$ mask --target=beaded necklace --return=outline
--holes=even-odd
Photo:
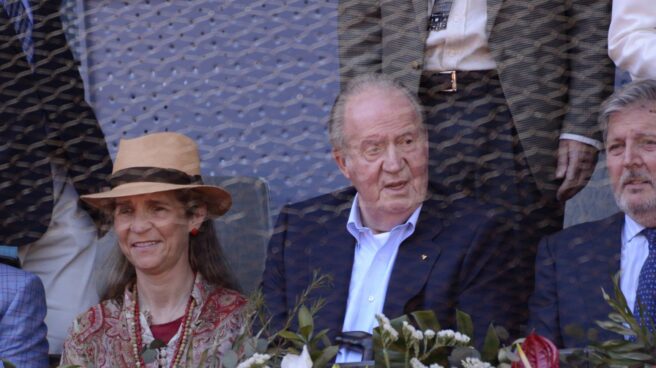
[[[134,288],[134,304],[133,311],[134,335],[132,341],[133,352],[137,368],[146,367],[145,361],[139,351],[139,350],[142,345],[142,336],[137,288],[136,282]],[[177,367],[182,356],[183,347],[186,345],[190,332],[191,322],[191,316],[195,302],[194,298],[190,294],[189,299],[186,307],[183,321],[181,322],[182,330],[182,335],[178,341],[171,361],[172,362],[171,367]],[[162,366],[158,361],[158,366],[162,368]]]

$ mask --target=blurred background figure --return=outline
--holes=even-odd
[[[93,220],[99,220],[99,215],[80,206],[78,195],[98,191],[111,171],[111,162],[102,131],[91,108],[85,101],[82,81],[65,37],[60,17],[60,1],[0,0],[0,119],[0,233],[0,245],[5,245],[1,253],[13,257],[19,257],[23,268],[39,276],[45,286],[48,309],[46,320],[51,353],[59,353],[68,327],[75,316],[97,302],[98,296],[93,276],[93,264],[96,250],[94,246],[97,236]]]
[[[195,142],[186,136],[175,133],[155,133],[138,138],[121,140],[110,181],[112,190],[81,197],[88,203],[111,213],[120,251],[116,256],[117,263],[110,277],[108,289],[103,301],[77,318],[64,347],[61,363],[85,366],[129,367],[142,366],[199,366],[203,355],[218,359],[243,329],[243,317],[240,312],[247,301],[237,292],[238,287],[226,265],[211,219],[222,215],[231,207],[231,195],[221,187],[204,185],[200,176],[200,160]],[[145,361],[141,352],[155,340],[162,341],[163,347],[156,348],[157,356],[154,361]]]
[[[612,0],[612,18],[609,30],[608,41],[609,55],[618,67],[630,73],[632,79],[656,79],[656,7],[652,0]]]

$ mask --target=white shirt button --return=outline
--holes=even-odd
[[[368,298],[368,302],[372,303],[372,301],[373,303],[375,299],[373,295],[372,297],[371,294]]]

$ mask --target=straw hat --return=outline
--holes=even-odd
[[[197,146],[194,141],[185,135],[169,132],[148,134],[134,139],[122,139],[119,144],[118,152],[113,167],[113,172],[109,179],[112,190],[94,194],[80,196],[85,202],[97,208],[103,208],[110,204],[114,198],[182,189],[191,189],[203,195],[208,208],[209,215],[216,218],[228,211],[232,202],[230,194],[221,187],[203,184],[200,174],[200,161]]]

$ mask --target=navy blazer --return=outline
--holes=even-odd
[[[66,169],[73,184],[80,195],[100,191],[111,171],[111,159],[106,146],[104,135],[92,109],[84,99],[84,87],[78,71],[78,65],[73,56],[67,42],[60,17],[61,0],[30,0],[33,19],[32,39],[34,44],[33,70],[28,63],[15,30],[15,25],[9,18],[4,7],[0,2],[0,96],[0,245],[24,245],[37,241],[48,228],[53,206],[52,161]],[[96,221],[100,218],[99,213],[85,207]]]
[[[612,276],[620,270],[621,236],[624,223],[624,213],[618,213],[602,220],[576,225],[543,239],[540,244],[536,262],[535,290],[530,299],[530,318],[529,327],[535,329],[537,333],[550,339],[560,348],[584,347],[593,342],[622,338],[618,335],[602,329],[595,324],[596,320],[607,320],[611,309],[603,299],[601,289],[612,295]]]
[[[512,270],[516,265],[513,233],[509,230],[511,217],[505,212],[468,199],[459,200],[457,204],[449,204],[434,198],[424,202],[414,233],[401,244],[391,275],[383,311],[386,316],[393,318],[412,311],[427,309],[434,310],[443,328],[455,328],[455,308],[471,313],[474,323],[476,340],[481,341],[491,321],[515,331],[525,318],[528,293],[514,284]],[[310,283],[314,269],[332,277],[331,287],[316,290],[309,295],[307,306],[322,298],[326,305],[315,315],[315,331],[330,328],[329,337],[333,338],[341,332],[345,314],[355,248],[355,238],[345,229],[355,189],[349,188],[285,207],[281,212],[269,246],[263,281],[263,290],[266,304],[271,314],[273,330],[282,327],[297,299]]]

